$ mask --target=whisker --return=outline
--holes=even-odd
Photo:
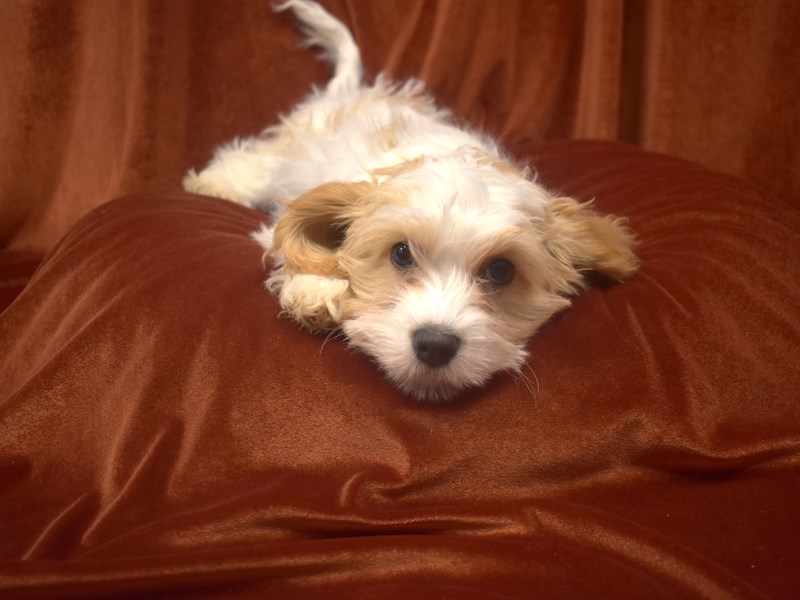
[[[328,332],[324,338],[322,343],[318,351],[318,356],[321,356],[323,351],[325,347],[330,341],[339,339],[343,340],[347,338],[340,326]]]
[[[538,378],[530,365],[526,363],[521,370],[514,373],[516,379],[518,384],[521,383],[525,386],[530,395],[535,398],[537,397],[540,391],[540,386]],[[530,372],[531,378],[523,372],[523,368]]]

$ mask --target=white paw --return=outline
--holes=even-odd
[[[202,174],[198,174],[193,168],[187,172],[182,182],[183,187],[187,192],[224,199],[239,203],[239,200],[233,192],[225,186]]]
[[[274,226],[269,226],[262,222],[259,229],[251,233],[250,237],[260,244],[260,246],[266,250],[271,249],[273,245],[274,233]]]
[[[280,290],[280,303],[284,311],[302,326],[314,331],[326,330],[336,327],[342,320],[342,302],[348,293],[350,283],[346,280],[307,274],[297,274],[285,279]]]

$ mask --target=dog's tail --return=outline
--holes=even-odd
[[[321,47],[326,52],[326,57],[334,67],[334,74],[327,87],[328,92],[338,93],[356,89],[360,86],[363,76],[363,68],[360,51],[347,27],[316,2],[309,0],[287,0],[274,7],[276,11],[291,10],[299,20],[306,35],[308,45]]]

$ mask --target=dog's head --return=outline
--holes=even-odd
[[[421,399],[446,399],[465,387],[480,385],[498,370],[519,370],[526,357],[526,340],[555,313],[570,304],[566,297],[581,288],[584,272],[592,270],[621,281],[633,274],[637,266],[632,237],[619,218],[599,215],[585,204],[553,196],[512,165],[468,149],[444,158],[423,159],[374,173],[370,182],[324,184],[290,203],[276,225],[272,252],[277,266],[267,284],[279,295],[283,311],[312,331],[341,327],[352,345],[369,354],[401,389]]]

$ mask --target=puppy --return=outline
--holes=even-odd
[[[417,80],[395,85],[380,75],[373,85],[364,85],[360,52],[347,28],[312,0],[289,0],[277,8],[292,10],[305,29],[309,44],[323,47],[335,70],[325,89],[314,89],[307,99],[258,137],[238,139],[218,149],[209,165],[199,173],[190,170],[183,182],[187,191],[228,199],[272,214],[274,225],[254,234],[274,266],[265,286],[278,297],[283,311],[303,327],[316,332],[341,328],[351,345],[370,355],[393,382],[407,393],[424,400],[446,400],[467,387],[483,385],[497,371],[520,371],[527,357],[526,340],[554,314],[571,304],[567,297],[581,289],[585,272],[593,270],[616,280],[628,279],[637,269],[632,237],[621,218],[597,215],[589,205],[554,195],[535,182],[528,169],[517,166],[491,138],[454,123],[450,113],[437,107]]]

